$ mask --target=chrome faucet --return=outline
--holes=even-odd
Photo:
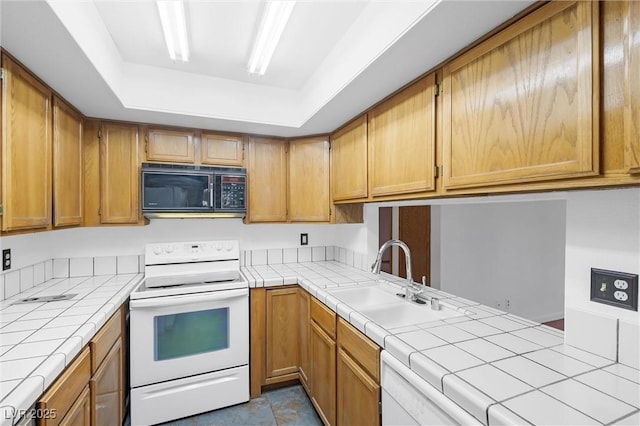
[[[413,282],[411,262],[411,256],[409,247],[402,241],[397,239],[393,239],[387,241],[380,247],[375,261],[370,268],[372,272],[378,275],[380,274],[383,253],[390,247],[395,246],[399,247],[404,251],[405,257],[406,271],[405,294],[406,300],[416,300],[416,298],[424,289],[424,287],[421,288]]]

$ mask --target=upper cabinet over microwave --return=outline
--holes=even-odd
[[[170,217],[172,213],[175,218],[175,213],[197,213],[201,214],[215,213],[231,214],[228,216],[242,216],[246,211],[246,168],[232,168],[142,163],[142,211],[146,216],[155,217]]]

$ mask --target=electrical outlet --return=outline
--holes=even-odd
[[[11,249],[3,249],[2,252],[2,269],[3,271],[8,270],[11,268]]]
[[[596,302],[631,310],[638,311],[638,275],[592,268],[591,271],[591,296],[590,300]]]
[[[509,311],[510,309],[510,301],[509,299],[505,299],[504,306],[505,308],[504,309],[505,311]]]
[[[301,233],[300,236],[300,245],[304,246],[307,245],[308,245],[308,234],[306,233]]]

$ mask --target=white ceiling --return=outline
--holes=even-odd
[[[301,1],[295,7],[267,73],[263,76],[251,75],[246,72],[249,55],[265,3],[254,1],[219,2],[190,1],[185,4],[191,57],[188,63],[170,61],[168,56],[156,6],[152,1],[125,2],[109,1],[96,1],[97,10],[123,61],[231,80],[296,90],[301,89],[331,50],[341,39],[369,2],[361,1],[338,2],[337,1]]]
[[[532,1],[472,1],[442,0],[358,1],[310,0],[298,2],[266,74],[260,77],[246,73],[246,66],[264,4],[259,1],[187,0],[187,17],[191,57],[189,63],[173,62],[168,58],[155,2],[148,0],[76,0],[20,1],[0,0],[0,44],[88,116],[222,130],[288,136],[330,132],[389,93],[410,81],[529,5]]]

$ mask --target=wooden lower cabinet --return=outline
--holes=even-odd
[[[299,379],[312,402],[319,416],[325,425],[380,425],[380,347],[302,288],[289,286],[272,288],[253,288],[250,293],[251,315],[250,323],[251,333],[251,398],[261,396],[262,387],[292,380]]]
[[[90,381],[91,397],[91,406],[92,410],[91,414],[93,426],[105,426],[121,424],[123,416],[122,397],[123,388],[122,383],[122,349],[121,338],[118,339],[111,349],[111,350],[93,376]]]
[[[250,292],[250,396],[255,398],[261,395],[263,386],[299,379],[299,353],[300,349],[299,338],[298,309],[299,305],[298,286],[292,287],[260,288],[253,288]]]
[[[298,369],[301,383],[308,393],[310,390],[310,379],[309,375],[311,370],[311,363],[309,343],[310,341],[310,295],[302,289],[298,289],[299,313],[298,311],[299,325],[299,367]]]
[[[337,414],[338,412],[337,424],[342,425],[380,425],[380,384],[373,379],[342,349],[338,349],[337,366]]]
[[[74,406],[76,401],[88,384],[91,374],[90,350],[87,346],[66,369],[58,379],[54,382],[37,403],[37,409],[42,413],[47,413],[36,420],[40,426],[55,426],[60,424]]]
[[[298,318],[298,287],[293,288],[269,289],[266,293],[266,324],[267,340],[266,363],[266,376],[268,384],[271,378],[282,378],[283,380],[296,379],[299,365],[298,358],[299,347],[298,322],[291,318]]]
[[[337,367],[337,425],[367,425],[376,426],[381,424],[380,395],[380,354],[381,348],[340,317],[337,326],[338,335],[337,342],[338,346]]]
[[[91,408],[90,387],[87,385],[61,422],[60,421],[60,426],[86,426],[91,424]]]
[[[73,425],[110,426],[122,424],[124,416],[123,397],[125,391],[123,377],[124,356],[121,335],[112,336],[112,330],[121,328],[122,312],[119,308],[80,353],[36,403],[36,407],[43,415],[37,419],[37,424],[41,426]],[[106,353],[102,352],[102,348],[106,343],[109,349]]]
[[[323,422],[327,425],[331,425],[336,424],[336,342],[324,332],[316,322],[312,321],[311,326],[310,342],[311,360],[311,400]]]

